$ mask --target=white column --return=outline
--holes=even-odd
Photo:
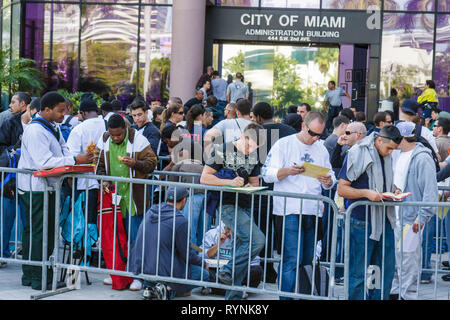
[[[181,98],[184,104],[189,99],[194,97],[196,83],[203,72],[203,61],[205,28],[205,14],[206,0],[173,0],[172,25],[172,43],[171,56],[170,79],[170,96],[176,96]]]

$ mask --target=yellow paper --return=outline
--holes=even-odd
[[[301,174],[306,176],[314,178],[318,178],[320,176],[324,176],[328,174],[328,172],[332,169],[324,167],[312,164],[312,163],[305,162],[301,165],[305,168],[305,171],[302,173]]]
[[[259,191],[269,188],[265,186],[259,187],[253,187],[255,186],[247,187],[233,187],[229,186],[228,188],[235,190],[247,192],[249,192],[247,193]]]

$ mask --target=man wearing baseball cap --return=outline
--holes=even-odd
[[[131,251],[130,260],[130,271],[136,274],[154,275],[185,279],[209,281],[208,265],[204,263],[206,270],[202,268],[202,258],[190,247],[188,225],[188,220],[182,215],[181,211],[185,206],[189,193],[187,189],[180,187],[169,187],[166,192],[168,200],[159,204],[155,204],[146,212],[145,217],[139,228],[135,244]],[[166,300],[179,296],[188,294],[196,286],[181,284],[144,281],[145,290],[143,294],[145,299]],[[187,273],[186,276],[186,264],[188,264]]]
[[[414,122],[414,119],[418,113],[419,105],[417,102],[411,99],[405,99],[399,109],[399,122],[405,121],[408,122]],[[433,149],[436,154],[438,153],[438,149],[436,144],[435,139],[431,131],[426,128],[422,126],[417,124],[415,131],[416,136],[421,136],[426,139]]]
[[[400,122],[396,126],[403,137],[402,141],[399,145],[400,152],[394,163],[394,190],[396,194],[412,192],[407,201],[426,202],[438,202],[438,192],[435,165],[431,154],[431,150],[420,143],[416,142],[415,131],[416,127],[414,123],[410,122]],[[417,244],[414,249],[410,246],[411,238],[408,234],[421,240],[423,238],[418,234],[423,230],[425,223],[429,221],[435,214],[435,208],[423,206],[419,207],[413,206],[405,206],[401,208],[396,206],[396,227],[394,232],[395,236],[396,250],[396,271],[391,291],[391,299],[416,299],[417,294],[416,289],[418,280],[418,274],[421,249],[421,244]],[[425,266],[426,269],[431,266]]]

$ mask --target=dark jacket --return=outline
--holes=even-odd
[[[21,137],[23,133],[23,129],[21,121],[21,115],[24,113],[16,113],[18,114],[13,114],[9,117],[4,119],[4,120],[0,125],[0,153],[2,153],[5,149],[9,149],[13,147],[18,143],[20,148],[20,143]]]
[[[171,205],[164,203],[153,205],[145,215],[145,219],[141,224],[139,228],[135,244],[131,251],[130,258],[130,271],[135,274],[143,273],[147,275],[156,275],[156,266],[158,250],[158,234],[159,236],[159,253],[158,276],[170,276],[172,268],[172,245],[173,247],[173,278],[186,279],[186,263],[201,266],[202,260],[190,246],[188,251],[189,240],[188,225],[188,221],[182,214]],[[186,292],[187,285],[171,283],[168,285],[178,292]],[[144,262],[142,256],[143,244],[145,245],[144,250]],[[188,270],[188,277],[190,277],[191,269],[189,265]],[[143,270],[141,270],[142,264],[143,260]],[[173,239],[175,240],[173,245]]]
[[[160,142],[161,136],[160,132],[156,126],[151,122],[147,122],[142,128],[138,128],[135,124],[133,127],[135,129],[139,132],[140,132],[146,137],[149,142],[154,153],[157,154],[158,146]]]

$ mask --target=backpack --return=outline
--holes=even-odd
[[[8,148],[3,151],[0,155],[0,167],[17,168],[21,153],[21,141],[22,135],[16,143],[12,148]],[[0,185],[0,190],[3,189],[3,196],[10,199],[15,199],[16,193],[16,172],[9,172],[4,174],[3,179]]]
[[[422,144],[430,150],[431,152],[432,157],[435,164],[436,173],[437,172],[441,171],[440,170],[439,162],[436,154],[429,142],[423,137],[421,135],[422,129],[422,125],[420,125],[416,124],[415,133],[416,142],[418,142]]]
[[[69,136],[72,129],[72,125],[71,127],[70,122],[72,120],[74,116],[72,115],[70,115],[63,124],[60,125],[60,129],[61,133],[63,136],[65,141],[67,142]]]
[[[313,295],[318,296],[328,296],[329,280],[329,275],[327,269],[321,266],[317,260],[315,267],[314,278],[314,286]],[[314,266],[310,265],[299,266],[298,287],[298,293],[309,295],[311,295],[312,285],[313,267]]]

